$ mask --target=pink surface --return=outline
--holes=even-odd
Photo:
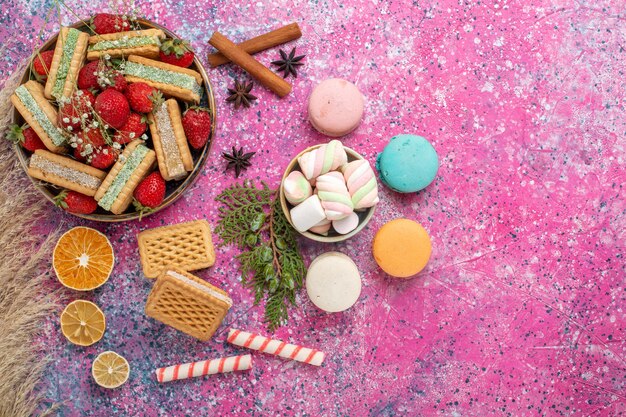
[[[306,58],[290,95],[281,100],[258,85],[252,92],[260,98],[252,108],[236,111],[225,103],[227,88],[244,72],[230,65],[209,72],[217,93],[219,127],[210,160],[196,185],[176,205],[139,223],[89,224],[110,236],[119,260],[109,283],[85,297],[102,305],[109,326],[103,340],[88,349],[72,346],[61,336],[55,316],[44,327],[45,347],[52,358],[40,390],[49,401],[64,401],[60,416],[253,415],[343,416],[458,415],[579,415],[612,416],[626,413],[626,340],[624,242],[626,238],[625,170],[624,49],[626,32],[622,2],[613,0],[408,1],[284,2],[156,2],[136,1],[138,13],[165,25],[190,40],[205,63],[209,35],[216,29],[238,42],[294,20],[300,22],[304,36],[294,44]],[[236,144],[258,152],[244,178],[265,179],[275,187],[291,157],[304,148],[327,140],[308,124],[306,102],[314,84],[335,75],[353,81],[367,98],[364,121],[344,142],[372,162],[391,136],[404,132],[425,135],[440,155],[441,168],[435,182],[420,194],[399,195],[380,185],[381,201],[369,227],[347,242],[333,245],[301,241],[307,262],[325,251],[336,250],[351,255],[362,272],[363,292],[354,308],[331,316],[316,309],[302,290],[288,326],[276,330],[274,337],[321,349],[328,355],[320,369],[255,353],[253,371],[158,385],[153,373],[157,367],[248,352],[225,343],[226,326],[208,343],[200,343],[143,315],[144,301],[152,285],[141,273],[134,235],[149,227],[203,217],[215,224],[218,208],[212,199],[232,181],[219,154]],[[426,271],[408,281],[387,278],[375,265],[369,247],[375,231],[387,221],[404,215],[420,222],[432,236],[433,253]],[[2,4],[0,36],[8,45],[0,61],[0,73],[4,78],[40,42],[35,39],[49,11],[38,2],[11,0]],[[236,303],[225,321],[234,327],[269,335],[261,322],[263,309],[251,306],[252,295],[242,288],[232,258],[236,251],[220,248],[216,265],[199,275],[230,292]],[[127,357],[133,370],[128,384],[110,392],[93,385],[89,369],[94,356],[110,348]],[[51,207],[44,228],[86,224]],[[74,4],[77,14],[84,17],[107,6],[98,0]],[[278,58],[277,49],[257,55],[265,65]],[[57,27],[50,23],[43,28],[44,38]],[[67,301],[83,296],[66,291]],[[51,273],[51,288],[59,287]],[[66,11],[64,21],[74,21]]]

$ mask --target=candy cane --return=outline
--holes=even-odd
[[[158,382],[162,383],[177,380],[181,380],[189,378],[220,373],[248,370],[252,368],[252,360],[251,355],[234,356],[176,365],[156,369],[156,374]]]
[[[298,361],[317,366],[321,365],[325,357],[323,352],[313,349],[291,344],[259,335],[235,329],[230,329],[227,341],[232,344],[274,355]]]

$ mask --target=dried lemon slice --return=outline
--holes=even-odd
[[[92,365],[92,375],[96,383],[101,386],[107,388],[117,388],[126,382],[130,373],[130,368],[126,359],[115,352],[111,351],[107,351],[98,355],[95,359]]]
[[[75,227],[61,236],[53,252],[53,267],[58,278],[63,285],[74,290],[87,291],[99,287],[107,281],[112,271],[114,263],[114,256],[113,249],[107,237],[95,229],[84,227]]]
[[[89,346],[95,343],[101,339],[104,333],[106,326],[106,320],[104,315],[100,308],[95,304],[89,301],[83,300],[76,300],[68,305],[61,314],[60,320],[62,333],[71,343],[82,346]]]

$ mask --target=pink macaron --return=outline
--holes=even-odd
[[[315,129],[324,134],[333,137],[338,137],[346,135],[358,127],[362,117],[364,109],[364,97],[355,85],[343,79],[334,78],[323,81],[315,87],[309,99],[308,108],[309,120]]]

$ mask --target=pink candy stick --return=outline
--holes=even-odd
[[[176,365],[156,369],[157,380],[161,383],[213,374],[247,370],[252,368],[252,360],[251,355],[234,356]]]
[[[293,360],[317,366],[321,365],[325,357],[323,352],[313,349],[291,344],[259,335],[235,329],[230,329],[227,341],[232,344]]]

